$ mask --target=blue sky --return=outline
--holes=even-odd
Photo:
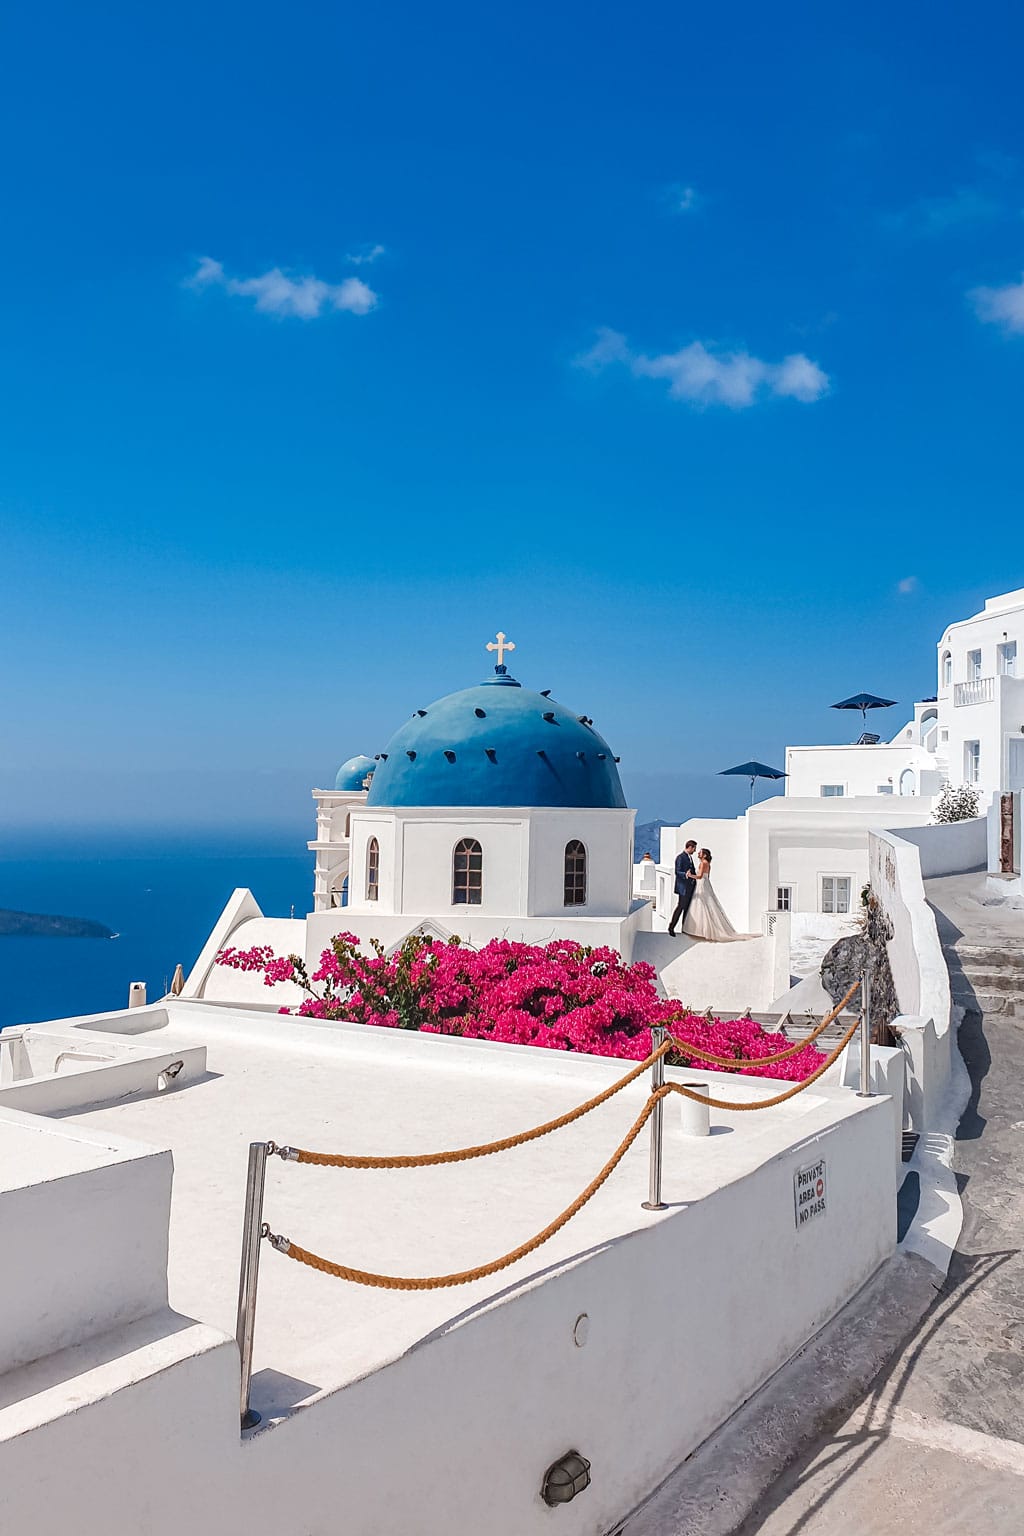
[[[1007,5],[582,5],[205,5],[184,2],[153,15],[135,4],[10,7],[0,25],[0,435],[2,738],[0,776],[6,821],[305,824],[308,790],[354,750],[376,751],[414,706],[484,675],[484,643],[500,627],[517,640],[516,674],[592,715],[619,752],[629,798],[645,816],[741,810],[744,786],[713,773],[748,756],[779,762],[786,741],[848,739],[851,726],[827,705],[862,687],[906,702],[934,688],[934,644],[945,624],[1024,580],[1019,544],[1024,316],[1024,199],[1019,10]]]

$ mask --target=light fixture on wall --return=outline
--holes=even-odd
[[[541,1492],[542,1497],[549,1506],[557,1506],[571,1501],[590,1484],[590,1462],[576,1450],[570,1450],[552,1464],[544,1474]]]

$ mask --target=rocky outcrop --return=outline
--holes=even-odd
[[[871,976],[871,1012],[874,1038],[879,1043],[889,1043],[889,1025],[901,1011],[888,959],[887,941],[891,936],[891,927],[878,901],[868,892],[866,899],[865,914],[861,931],[838,940],[825,955],[821,968],[822,984],[835,1005],[845,995],[851,985],[869,971]],[[859,1010],[859,994],[852,1005]]]

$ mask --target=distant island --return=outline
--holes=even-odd
[[[660,855],[660,834],[662,827],[669,825],[675,825],[679,823],[670,823],[661,819],[635,824],[635,858],[639,860],[646,853],[650,853],[656,862]]]
[[[22,937],[27,936],[81,938],[112,938],[117,936],[111,930],[101,923],[91,920],[57,915],[35,914],[0,908],[0,937]]]

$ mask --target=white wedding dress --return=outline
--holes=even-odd
[[[697,878],[695,891],[691,901],[682,930],[684,935],[711,942],[729,942],[747,939],[749,935],[738,933],[730,923],[713,889],[709,874]]]

